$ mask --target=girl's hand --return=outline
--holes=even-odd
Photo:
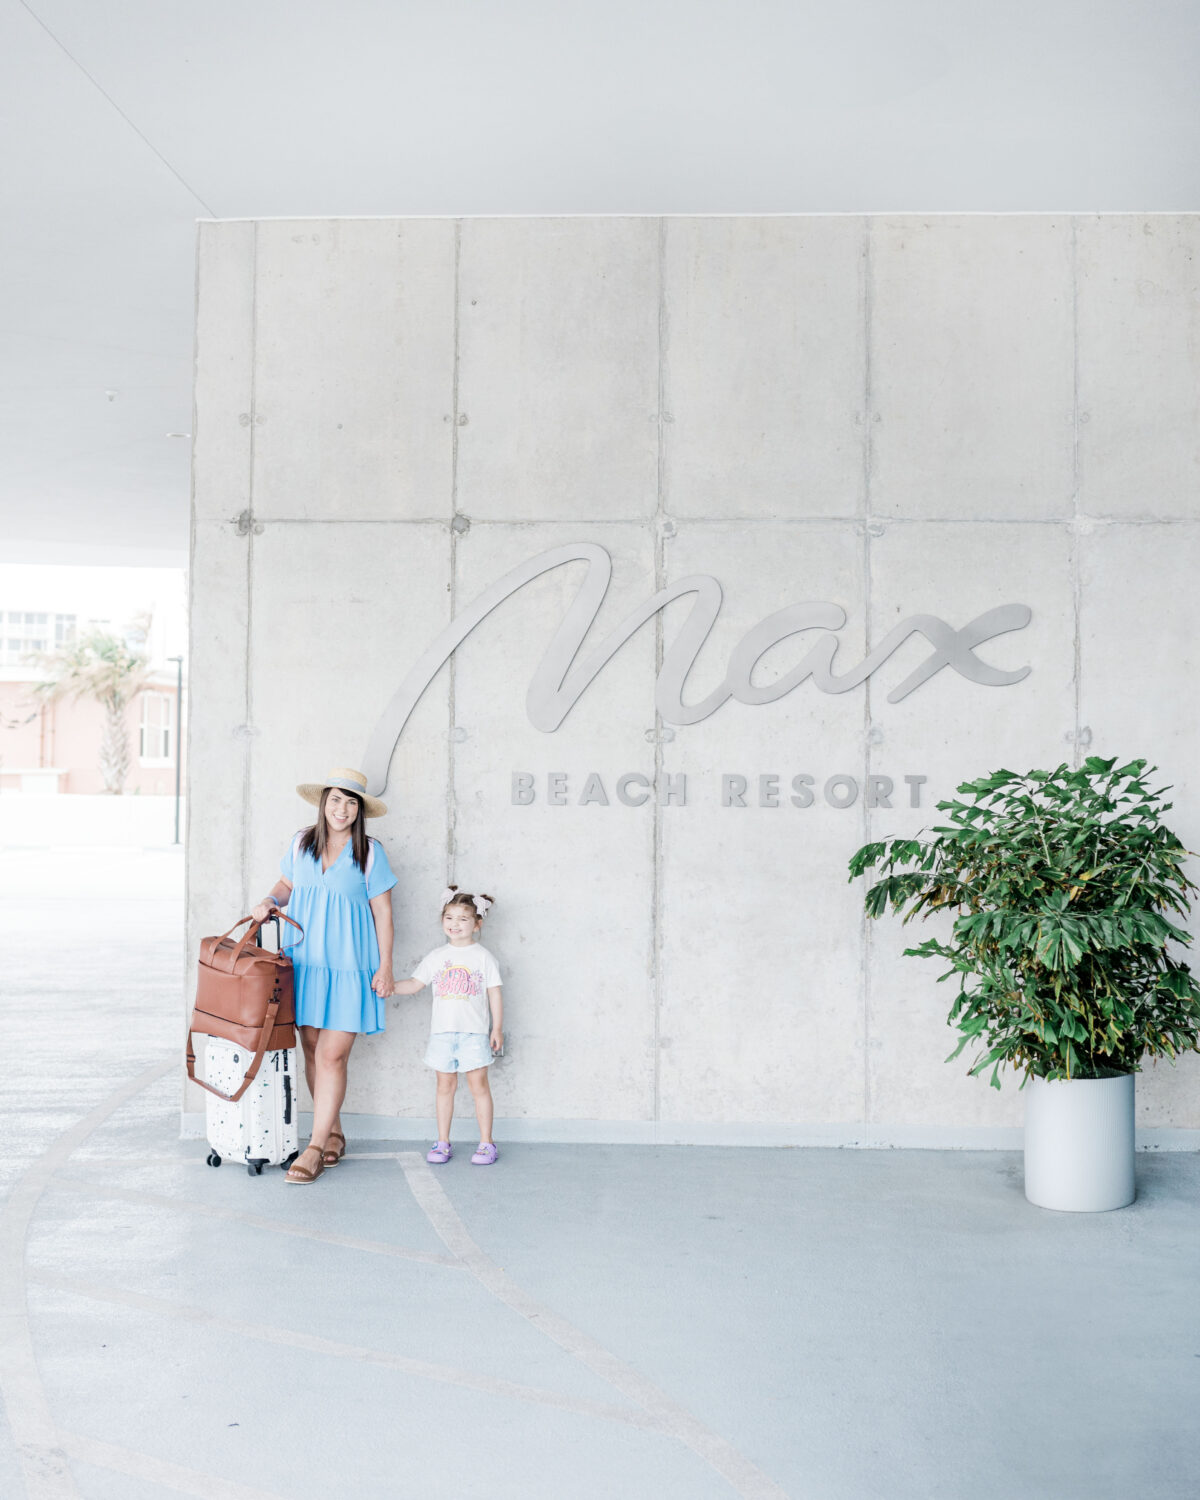
[[[490,1046],[494,1054],[498,1054],[502,1050],[504,1043],[503,1031],[498,1027],[493,1027],[490,1037]]]
[[[393,993],[394,978],[390,965],[380,966],[373,977],[372,988],[375,994],[381,998],[390,998]]]

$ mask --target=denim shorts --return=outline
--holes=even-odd
[[[494,1061],[488,1033],[444,1032],[431,1034],[424,1061],[427,1066],[439,1072],[448,1073],[466,1072],[489,1066]]]

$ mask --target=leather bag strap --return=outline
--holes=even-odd
[[[193,1031],[189,1028],[187,1044],[187,1074],[190,1079],[204,1089],[226,1102],[238,1102],[255,1079],[268,1046],[278,1014],[281,1000],[277,983],[267,1008],[267,1013],[254,1057],[237,1091],[232,1095],[225,1094],[196,1075],[195,1068],[196,1060],[193,1042]]]

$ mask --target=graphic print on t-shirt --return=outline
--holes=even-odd
[[[433,981],[433,988],[436,995],[445,996],[476,997],[483,992],[481,971],[477,969],[447,959]]]

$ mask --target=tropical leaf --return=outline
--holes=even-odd
[[[1192,885],[1182,865],[1187,851],[1165,822],[1167,788],[1149,789],[1154,769],[1143,758],[1124,762],[1093,755],[1076,770],[1065,764],[1019,775],[1006,769],[960,784],[957,797],[936,804],[946,820],[916,839],[892,839],[865,846],[851,860],[852,877],[878,867],[883,877],[865,891],[866,911],[873,917],[894,909],[908,921],[943,910],[954,915],[952,936],[906,948],[906,955],[943,960],[939,983],[954,975],[960,983],[948,1017],[960,1035],[954,1058],[971,1042],[980,1048],[970,1068],[998,1087],[1001,1068],[1048,1077],[1091,1077],[1138,1069],[1143,1059],[1200,1049],[1200,989],[1168,945],[1188,946]]]

